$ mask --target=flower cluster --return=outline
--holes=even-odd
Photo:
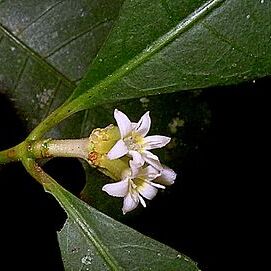
[[[161,164],[157,156],[150,152],[150,150],[163,147],[170,142],[170,137],[156,135],[150,136],[146,136],[150,130],[151,120],[148,111],[141,118],[138,123],[131,122],[127,116],[119,110],[115,109],[114,116],[118,126],[120,137],[118,141],[114,145],[107,154],[107,157],[110,161],[124,157],[129,157],[129,167],[122,172],[120,181],[110,184],[104,185],[102,189],[112,196],[124,198],[123,207],[122,209],[124,214],[136,208],[140,202],[146,208],[146,204],[144,198],[150,200],[154,198],[158,191],[158,188],[164,189],[165,185],[169,185],[173,184],[177,174],[172,170]]]

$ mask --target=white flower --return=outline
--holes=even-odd
[[[119,158],[127,154],[133,157],[133,165],[137,165],[137,167],[143,166],[145,162],[160,170],[162,169],[159,159],[156,155],[152,154],[149,150],[163,147],[170,142],[171,139],[169,137],[156,135],[150,136],[146,136],[150,129],[151,121],[148,110],[141,118],[138,123],[131,122],[127,116],[119,110],[115,109],[114,114],[120,133],[121,139],[117,141],[117,142],[108,153],[108,159],[113,160]]]
[[[121,181],[111,184],[107,184],[103,186],[102,190],[108,193],[109,195],[117,197],[122,197],[124,198],[122,210],[124,214],[134,209],[138,206],[139,202],[146,208],[146,204],[144,198],[150,200],[154,198],[158,191],[158,187],[164,189],[165,186],[152,181],[154,180],[162,183],[166,185],[170,185],[174,183],[176,176],[175,172],[169,168],[165,168],[161,171],[159,171],[150,165],[144,168],[138,168],[130,161],[131,170],[126,171]]]
[[[163,185],[172,185],[174,182],[176,178],[177,174],[171,169],[163,165],[163,167],[161,171],[160,170],[160,175],[155,181]]]

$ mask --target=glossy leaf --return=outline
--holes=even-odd
[[[213,86],[234,84],[251,79],[265,76],[271,74],[271,67],[270,18],[271,6],[269,1],[242,0],[180,1],[168,1],[126,0],[124,4],[119,17],[110,36],[92,65],[85,78],[79,85],[73,94],[74,98],[84,93],[81,98],[78,107],[86,108],[94,103],[103,103],[153,94],[158,94],[190,89],[195,89]]]
[[[171,270],[194,271],[198,270],[195,263],[188,258],[182,255],[176,251],[158,242],[147,237],[99,212],[93,208],[87,205],[55,183],[55,187],[51,190],[68,214],[68,219],[65,224],[59,235],[60,246],[62,249],[62,255],[64,262],[65,270],[125,270]]]
[[[92,61],[106,38],[119,11],[122,0],[76,1],[33,0],[29,1],[12,0],[8,1],[0,1],[0,92],[6,94],[13,102],[21,118],[29,129],[33,129],[42,120],[69,97],[78,82],[84,74],[88,66]],[[69,129],[63,125],[50,134],[57,137],[63,135],[73,137],[78,135],[75,129]],[[78,124],[81,120],[81,116],[73,117],[73,122]]]
[[[87,133],[86,127],[93,127],[95,117],[98,124],[102,128],[101,120],[112,119],[111,107],[105,104],[112,102],[120,102],[125,99],[189,89],[196,89],[211,86],[233,84],[267,75],[271,73],[270,58],[270,1],[250,0],[177,1],[173,0],[165,1],[125,0],[120,16],[108,38],[107,36],[123,1],[19,1],[0,1],[0,91],[7,94],[13,101],[20,115],[30,130],[68,97],[73,90],[79,84],[73,95],[74,99],[79,97],[76,105],[78,110],[101,104],[105,106],[76,116],[50,133],[53,137],[73,137]],[[87,270],[96,260],[97,268],[102,268],[105,257],[107,266],[118,268],[119,262],[123,261],[120,265],[126,268],[127,260],[131,259],[128,251],[123,252],[128,257],[120,260],[120,255],[108,242],[100,231],[104,227],[122,229],[129,236],[121,242],[128,246],[127,239],[137,246],[136,241],[139,237],[135,232],[90,208],[67,192],[59,188],[63,197],[58,198],[69,214],[69,219],[59,238],[67,268],[71,269],[72,262]],[[100,250],[91,255],[95,238],[102,244],[109,245],[104,255]],[[171,257],[167,258],[173,267],[181,264],[176,257],[176,252],[169,249]],[[166,104],[171,100],[162,98],[165,113],[179,102]],[[138,100],[128,107],[137,116],[146,109],[135,110]],[[169,251],[165,246],[139,236],[164,251]],[[150,255],[155,261],[160,261],[158,253],[153,257],[156,251],[149,251]],[[83,81],[79,82],[91,62],[90,68]],[[78,240],[82,241],[82,250],[78,249]],[[168,262],[164,261],[155,270],[163,267]],[[159,107],[158,98],[152,107]],[[70,240],[72,245],[71,249],[66,249]],[[161,118],[168,126],[171,122]],[[192,263],[190,269],[182,270],[196,270]],[[199,127],[205,122],[200,118]],[[177,146],[181,145],[179,135]],[[163,252],[163,259],[168,254]]]

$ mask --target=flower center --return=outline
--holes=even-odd
[[[144,186],[144,184],[145,181],[144,180],[139,178],[135,178],[133,181],[133,182],[135,186],[136,190],[139,190],[137,189]]]
[[[142,148],[143,144],[143,137],[137,133],[134,133],[134,132],[129,136],[127,136],[127,137],[123,139],[125,143],[129,150],[132,150],[140,152],[144,149]]]

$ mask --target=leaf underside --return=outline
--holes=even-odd
[[[0,2],[0,92],[8,96],[15,106],[20,117],[30,131],[69,97],[84,74],[106,38],[118,13],[122,0],[111,1],[107,0],[95,1],[63,1],[47,0],[43,1],[35,0],[29,1],[13,0]],[[74,130],[64,124],[52,131],[50,135],[54,137],[77,137],[80,125]],[[70,122],[74,124],[82,122],[82,113],[81,116],[73,116]]]

